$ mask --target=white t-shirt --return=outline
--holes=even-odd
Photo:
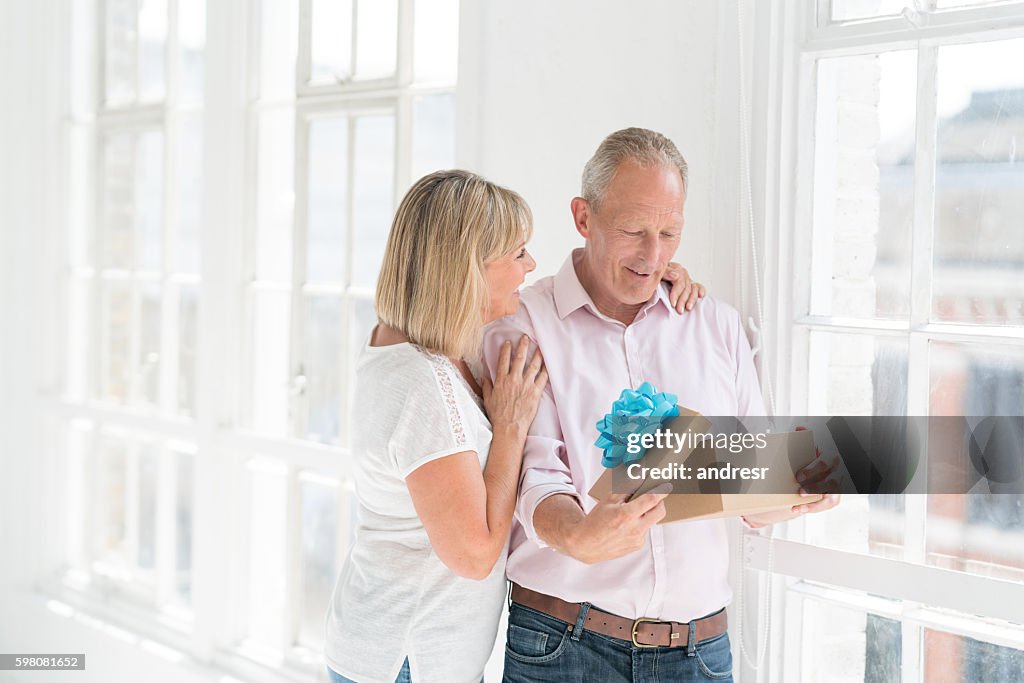
[[[355,541],[336,583],[327,619],[326,658],[331,669],[356,681],[392,683],[407,656],[415,683],[480,681],[493,646],[505,592],[505,552],[486,579],[478,581],[461,578],[448,569],[435,554],[403,479],[424,463],[459,452],[476,451],[482,468],[488,456],[492,433],[479,399],[450,360],[408,342],[384,347],[364,347],[357,366],[353,419],[353,455],[356,459],[356,488],[359,510]]]

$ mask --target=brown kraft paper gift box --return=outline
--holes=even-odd
[[[669,448],[650,448],[637,463],[643,467],[662,468],[672,463],[685,464],[696,475],[697,470],[722,461],[743,462],[745,467],[767,468],[764,479],[730,480],[672,480],[673,493],[665,498],[666,516],[660,523],[742,516],[788,509],[795,505],[817,502],[823,495],[805,497],[800,495],[794,473],[811,462],[816,456],[812,430],[765,434],[766,448],[746,448],[738,453],[726,453],[721,458],[713,447],[685,448],[678,453]],[[641,480],[627,478],[625,465],[604,472],[588,493],[593,499],[602,500],[612,491],[614,479],[616,491],[625,491],[637,486],[630,500],[663,484],[666,480],[648,476]],[[677,434],[687,433],[704,434],[711,425],[710,420],[699,413],[680,407],[680,414],[661,428]],[[730,492],[742,487],[743,493]]]

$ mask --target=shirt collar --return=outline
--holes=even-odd
[[[563,320],[577,309],[586,306],[596,315],[602,318],[606,318],[597,308],[589,294],[583,287],[578,278],[574,264],[582,257],[583,249],[578,248],[573,250],[554,277],[553,286],[554,301],[559,318]],[[645,313],[659,302],[671,313],[672,307],[669,300],[667,287],[663,284],[659,284],[653,297],[641,308],[641,313]]]

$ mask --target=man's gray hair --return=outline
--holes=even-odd
[[[663,165],[674,167],[679,171],[685,193],[688,182],[688,168],[685,160],[672,141],[660,133],[647,129],[632,127],[617,131],[607,136],[601,143],[595,153],[585,165],[582,178],[582,197],[597,210],[620,164],[627,159],[645,168]]]

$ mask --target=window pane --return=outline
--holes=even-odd
[[[398,0],[357,0],[357,33],[356,78],[361,80],[388,77],[395,73],[397,54]]]
[[[322,646],[324,637],[324,622],[326,618],[326,610],[331,598],[338,568],[336,560],[337,554],[336,548],[338,507],[337,481],[322,481],[319,477],[300,483],[303,567],[302,574],[302,614],[299,638],[300,642],[312,646]]]
[[[250,639],[262,650],[278,650],[283,640],[285,626],[286,568],[289,558],[287,547],[287,470],[285,466],[262,458],[249,463],[249,563],[248,630]]]
[[[324,296],[306,296],[306,319],[303,361],[306,380],[306,424],[304,436],[325,443],[336,443],[339,435],[339,421],[341,414],[341,394],[342,304],[340,298]]]
[[[261,24],[259,37],[260,53],[260,81],[259,96],[264,99],[273,99],[294,97],[296,90],[295,81],[298,46],[299,0],[261,0],[259,5]]]
[[[261,292],[252,293],[252,347],[250,363],[250,374],[252,381],[249,401],[250,427],[263,433],[284,436],[287,432],[289,409],[289,379],[290,292],[286,291]]]
[[[177,411],[183,415],[194,415],[196,400],[196,377],[198,330],[198,287],[189,285],[180,287],[180,300],[178,318],[178,384]]]
[[[102,255],[100,266],[126,269],[134,267],[135,257],[135,237],[134,233],[135,199],[134,193],[135,183],[134,135],[121,133],[107,136],[103,141],[102,154],[103,164],[102,193],[102,230],[104,238],[101,244]]]
[[[138,27],[140,59],[140,100],[146,102],[158,101],[165,97],[165,74],[167,27],[168,14],[166,0],[139,0],[139,12]]]
[[[824,59],[818,61],[813,212],[814,224],[812,314],[867,318],[905,318],[909,315],[910,256],[913,210],[913,165],[915,106],[916,55],[911,50],[873,55]]]
[[[206,37],[206,0],[178,0],[179,42],[179,54],[181,78],[181,99],[183,103],[193,104],[203,102],[205,71],[204,57]]]
[[[904,528],[905,500],[902,495],[889,494],[843,495],[842,504],[824,514],[810,515],[805,518],[805,542],[816,546],[901,560],[904,555]]]
[[[155,569],[157,537],[158,532],[156,520],[157,502],[159,486],[159,448],[155,443],[141,443],[138,455],[138,532],[137,545],[138,549],[137,564],[141,569]]]
[[[1019,284],[1024,272],[1024,230],[1020,229],[1020,218],[1024,213],[1024,165],[1018,158],[1017,147],[1024,127],[1024,71],[1003,68],[999,65],[1024,63],[1024,39],[944,47],[939,50],[938,85],[939,128],[938,133],[935,221],[933,315],[936,319],[992,325],[1024,325],[1024,301]]]
[[[127,486],[127,447],[124,441],[105,434],[100,440],[98,476],[96,495],[93,500],[98,510],[96,532],[96,558],[122,562],[126,560],[127,517],[126,512]]]
[[[175,545],[175,598],[185,604],[191,603],[192,577],[192,554],[194,491],[193,482],[194,472],[192,455],[185,453],[175,453],[176,467]]]
[[[149,284],[141,287],[140,306],[140,321],[138,354],[136,362],[138,387],[135,403],[157,407],[159,400],[161,350],[160,346],[161,324],[161,286],[156,284]]]
[[[163,133],[159,131],[148,131],[138,135],[136,146],[136,156],[134,195],[134,220],[139,240],[138,264],[140,268],[151,270],[161,270],[164,177],[163,170]]]
[[[452,93],[414,98],[414,111],[412,157],[412,178],[416,179],[436,170],[455,167],[455,98]]]
[[[103,155],[104,166],[103,189],[104,266],[110,268],[159,270],[161,266],[163,190],[163,134],[159,131],[147,131],[140,133],[119,133],[110,135],[104,140]]]
[[[414,11],[414,80],[418,83],[455,84],[456,80],[458,54],[459,0],[416,0]]]
[[[394,208],[395,119],[393,115],[359,117],[356,121],[354,171],[354,253],[351,283],[358,286],[373,287],[376,281],[382,259]]]
[[[199,115],[187,115],[182,118],[178,133],[176,147],[177,200],[174,207],[177,213],[177,244],[176,257],[173,270],[179,273],[199,274],[200,268],[200,233],[202,224],[203,174],[203,118]]]
[[[309,140],[309,190],[308,217],[307,282],[343,282],[345,273],[344,266],[347,216],[348,118],[335,118],[314,121],[310,123]]]
[[[101,492],[88,490],[92,479],[92,472],[99,469],[92,467],[95,441],[92,422],[80,419],[72,419],[67,425],[66,434],[67,442],[67,504],[64,518],[67,530],[67,557],[71,568],[78,570],[86,570],[91,549],[88,544],[89,535],[86,526],[90,517],[89,506],[94,504],[95,495]]]
[[[1024,414],[1024,347],[932,342],[930,346],[930,415],[962,415],[975,416]]]
[[[67,370],[65,392],[67,398],[73,400],[82,400],[91,394],[90,389],[94,375],[92,371],[95,355],[95,348],[91,332],[95,314],[93,300],[95,282],[93,278],[71,276],[68,281],[68,307],[66,357],[66,366]]]
[[[986,683],[994,681],[1024,681],[1024,651],[997,645],[950,633],[928,629],[924,629],[924,680],[954,680],[963,683]]]
[[[808,373],[810,379],[808,415],[906,415],[907,345],[905,338],[874,337],[870,335],[846,334],[813,331],[810,335],[810,353]]]
[[[352,78],[352,18],[353,11],[352,0],[313,0],[311,17],[312,25],[311,56],[311,83],[318,84],[344,82]]]
[[[354,359],[359,355],[363,347],[368,343],[371,330],[377,323],[377,319],[373,300],[356,299],[352,302],[354,315],[351,326],[350,347]],[[354,361],[351,366],[354,371]]]
[[[831,14],[833,21],[839,21],[886,16],[898,15],[906,8],[914,8],[914,0],[831,0]]]
[[[130,356],[130,350],[133,321],[131,291],[126,285],[119,283],[103,283],[101,291],[103,309],[102,332],[102,368],[100,398],[121,403],[127,401],[132,377],[132,362]]]
[[[825,680],[843,683],[893,683],[901,680],[901,635],[899,622],[865,612],[814,600],[805,600],[803,604],[802,646],[800,650],[800,681],[815,682]]]
[[[986,489],[966,495],[931,495],[928,504],[927,551],[929,563],[968,572],[1024,581],[1024,499],[1019,482],[989,482],[979,484]],[[981,424],[985,416],[1024,416],[1024,348],[975,345],[933,342],[930,346],[930,409],[932,414],[973,416],[969,420],[983,449],[993,434]],[[1012,430],[1020,424],[1006,420],[999,427]],[[947,443],[941,435],[931,434],[930,439],[942,444]],[[1009,436],[1019,443],[1024,435]]]
[[[133,101],[136,95],[136,68],[137,18],[134,0],[108,0],[104,3],[105,11],[104,77],[105,85],[104,101],[107,106],[117,106]]]
[[[260,116],[256,203],[256,279],[290,283],[292,270],[292,234],[294,199],[294,110],[290,108],[268,110]]]

